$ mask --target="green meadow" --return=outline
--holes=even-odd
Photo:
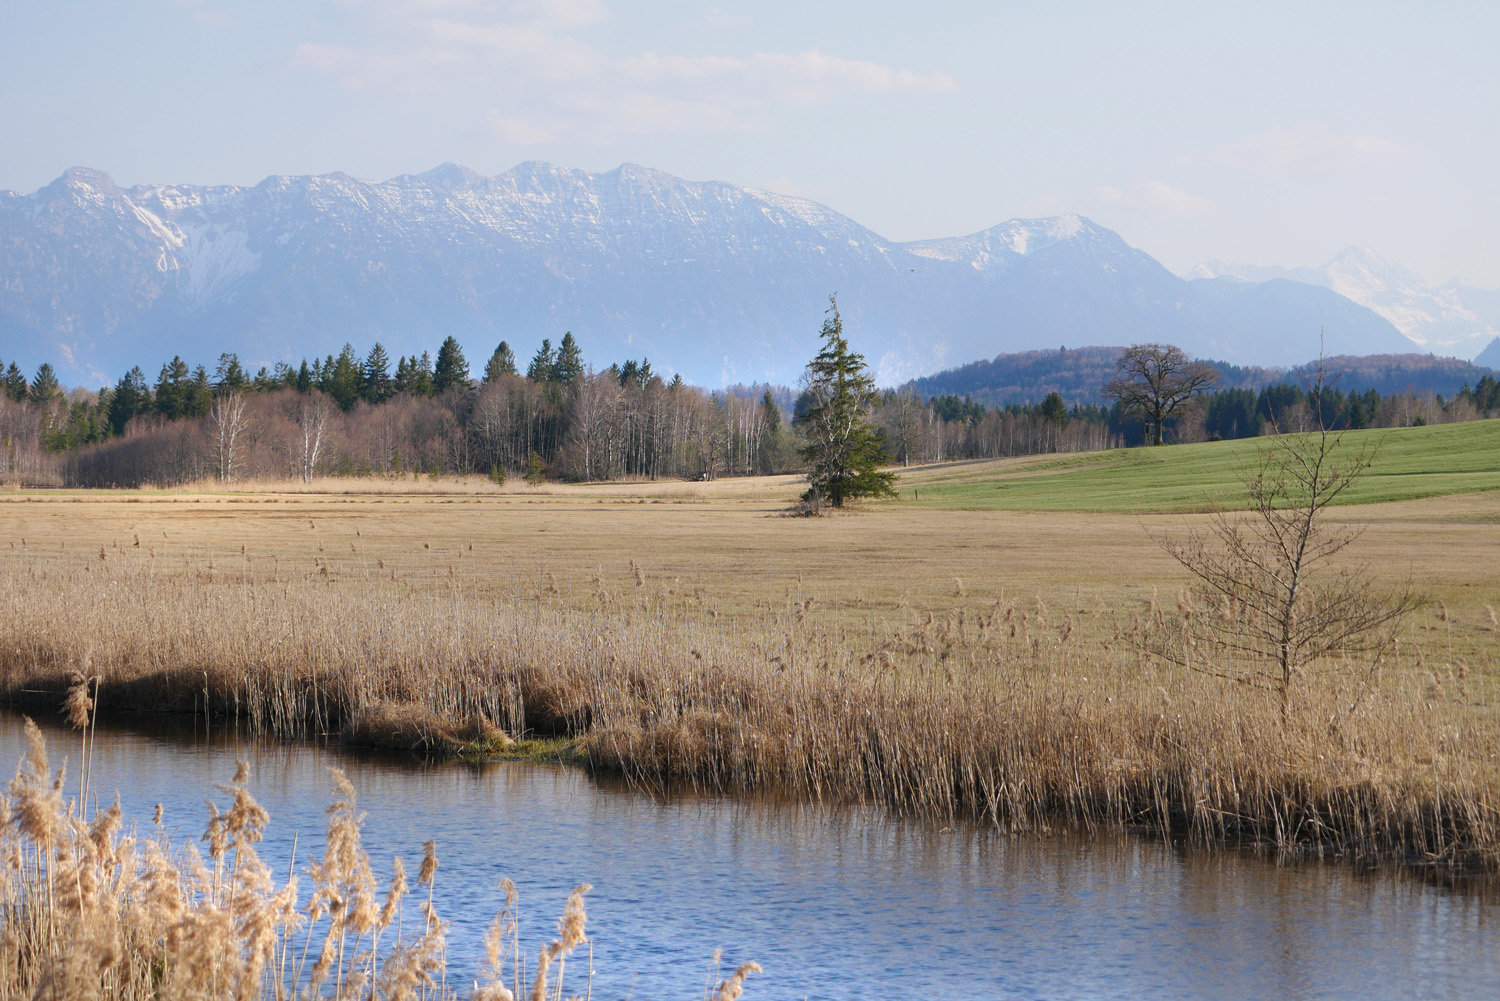
[[[959,464],[914,470],[900,477],[901,501],[944,510],[1033,510],[1138,513],[1179,513],[1243,507],[1249,501],[1243,483],[1246,473],[1259,467],[1264,450],[1273,445],[1273,438],[1260,438]],[[1336,455],[1354,456],[1364,449],[1374,450],[1374,462],[1341,499],[1342,504],[1376,503],[1500,489],[1500,420],[1485,420],[1438,426],[1344,432]]]

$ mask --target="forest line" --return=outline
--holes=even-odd
[[[649,361],[632,359],[595,371],[570,332],[555,347],[545,339],[523,371],[509,343],[501,341],[475,378],[456,340],[449,336],[436,352],[393,359],[378,341],[362,358],[350,344],[337,355],[246,372],[235,353],[221,353],[213,373],[174,356],[150,383],[139,365],[101,390],[65,389],[45,362],[30,380],[13,361],[0,377],[0,480],[13,485],[104,487],[167,486],[204,479],[454,475],[580,480],[681,478],[703,479],[800,471],[803,467],[800,421],[805,401],[790,387],[757,385],[708,390],[656,372]],[[890,463],[907,464],[1123,447],[1143,443],[1142,423],[1122,406],[1065,400],[1055,391],[1035,403],[988,407],[953,394],[923,397],[910,388],[882,390],[870,417]],[[1255,391],[1235,387],[1207,393],[1172,423],[1168,439],[1179,442],[1252,437],[1274,426],[1281,429],[1395,427],[1486,418],[1500,409],[1500,385],[1487,376],[1456,394],[1353,392],[1280,383]]]

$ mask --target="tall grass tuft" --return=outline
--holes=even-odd
[[[217,788],[231,800],[224,811],[210,803],[204,858],[192,842],[176,847],[157,834],[127,834],[118,801],[85,824],[75,801],[62,798],[64,775],[50,773],[46,746],[38,727],[26,720],[27,749],[6,796],[0,797],[0,857],[6,861],[0,884],[0,997],[157,999],[174,998],[282,999],[312,997],[370,1001],[473,998],[477,1001],[514,1001],[519,990],[517,896],[513,883],[504,882],[505,907],[488,936],[484,981],[466,978],[473,988],[462,992],[449,983],[444,945],[447,923],[437,917],[432,892],[438,865],[432,842],[426,845],[419,883],[429,890],[418,922],[404,928],[401,913],[408,888],[399,858],[382,895],[363,845],[355,789],[339,771],[332,770],[334,800],[328,811],[325,852],[307,867],[312,893],[302,900],[296,874],[279,883],[256,852],[270,818],[249,791],[249,769],[242,761],[230,782]],[[557,939],[543,947],[534,998],[562,997],[562,960],[585,940],[584,884],[567,899]],[[506,958],[512,958],[510,987],[504,983]],[[546,969],[557,964],[550,994]]]

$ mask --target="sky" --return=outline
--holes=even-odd
[[[44,4],[6,4],[0,23],[0,189],[33,192],[73,165],[104,169],[120,183],[254,184],[268,175],[342,172],[378,180],[452,161],[491,175],[530,159],[601,171],[629,161],[695,180],[717,180],[814,198],[894,241],[961,235],[1013,218],[1081,213],[1108,227],[1179,273],[1208,258],[1262,265],[1318,265],[1351,244],[1366,246],[1438,283],[1453,277],[1500,286],[1500,57],[1500,4],[1485,2],[1138,3],[800,0],[625,2],[621,0],[53,0]]]

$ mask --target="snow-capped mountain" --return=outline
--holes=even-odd
[[[961,238],[896,244],[817,202],[715,182],[692,182],[634,165],[596,174],[533,161],[492,177],[452,165],[376,183],[343,175],[272,177],[252,187],[148,185],[123,190],[102,172],[75,168],[32,195],[0,191],[0,358],[30,367],[49,359],[68,380],[98,384],[139,363],[149,374],[172,354],[211,365],[221,351],[236,351],[249,367],[334,353],[348,340],[362,353],[378,338],[393,355],[433,350],[444,336],[455,335],[477,369],[501,338],[524,360],[541,342],[571,329],[595,366],[646,355],[659,368],[708,385],[757,380],[794,381],[815,348],[829,293],[837,292],[849,337],[887,383],[1000,352],[1045,345],[1169,341],[1204,356],[1251,363],[1290,364],[1315,356],[1321,327],[1330,353],[1377,353],[1407,347],[1391,323],[1327,289],[1291,283],[1185,282],[1108,230],[1078,216],[1013,221]]]
[[[1500,333],[1500,289],[1486,289],[1454,279],[1440,286],[1429,285],[1420,275],[1392,262],[1369,248],[1349,247],[1320,267],[1259,267],[1211,260],[1197,266],[1186,275],[1189,279],[1230,278],[1259,283],[1278,278],[1327,288],[1387,318],[1413,343],[1435,353],[1473,357]]]

